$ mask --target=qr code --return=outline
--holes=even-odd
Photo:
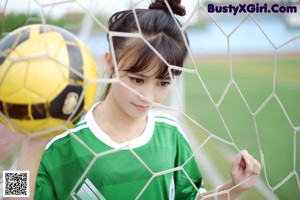
[[[29,171],[3,171],[3,197],[29,197]]]

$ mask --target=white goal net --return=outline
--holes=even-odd
[[[289,199],[293,200],[300,199],[300,159],[299,155],[300,149],[300,8],[300,2],[296,0],[237,1],[223,0],[185,0],[181,3],[186,7],[187,15],[181,19],[183,26],[182,31],[186,31],[189,37],[188,56],[183,68],[181,78],[173,81],[171,94],[163,104],[156,105],[156,109],[162,109],[173,114],[182,121],[205,181],[206,188],[210,190],[230,179],[230,169],[231,161],[236,153],[242,149],[247,149],[263,166],[261,176],[255,187],[242,195],[239,199]],[[72,32],[84,42],[96,60],[100,78],[96,81],[103,89],[103,84],[120,81],[107,78],[105,73],[104,54],[110,47],[105,34],[109,33],[107,26],[107,19],[115,12],[126,9],[147,8],[151,0],[25,0],[21,3],[17,0],[0,0],[0,36],[3,37],[15,28],[34,23],[54,24]],[[0,134],[0,170],[9,170],[13,168],[23,139],[3,127]],[[170,169],[156,173],[151,171],[139,156],[131,149],[132,154],[137,158],[154,177],[171,172],[177,169]],[[84,173],[87,173],[97,159],[103,155],[112,154],[122,148],[98,154],[94,152],[94,158]],[[240,9],[235,11],[223,6],[236,6]],[[148,185],[147,184],[136,198],[138,199]],[[127,33],[120,33],[125,37],[133,37]],[[88,150],[92,151],[86,144],[82,143]],[[274,9],[269,12],[266,7]],[[78,184],[83,180],[78,180]]]

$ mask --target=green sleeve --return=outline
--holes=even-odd
[[[199,188],[203,188],[202,176],[196,161],[194,157],[191,149],[187,141],[182,137],[183,138],[180,138],[178,142],[177,155],[176,161],[177,166],[183,166],[183,170],[178,170],[180,171],[175,172],[174,180],[175,182],[175,199],[181,200],[186,199],[195,199],[196,196]]]
[[[55,200],[56,198],[54,193],[53,186],[52,182],[48,175],[42,162],[41,162],[37,177],[36,183],[35,194],[34,199],[37,200],[42,200],[40,199],[47,200]]]

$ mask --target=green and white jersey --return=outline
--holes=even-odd
[[[109,138],[97,125],[91,111],[73,128],[67,132],[54,138],[47,146],[43,155],[38,174],[35,193],[35,199],[51,200],[56,199],[60,200],[69,199],[81,199],[85,200],[94,199],[121,200],[141,199],[145,200],[190,199],[195,199],[198,189],[202,187],[202,177],[195,160],[192,155],[192,151],[177,121],[169,115],[152,110],[149,113],[146,127],[144,133],[140,136],[127,143],[122,144],[116,143]]]

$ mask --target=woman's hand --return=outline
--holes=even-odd
[[[260,174],[261,167],[260,163],[249,154],[246,150],[241,150],[235,157],[232,162],[231,170],[231,174],[232,180],[220,186],[215,190],[209,191],[209,192],[198,195],[197,199],[205,199],[209,200],[214,199],[222,200],[235,199],[239,197],[243,192],[250,188],[254,186],[258,179]]]
[[[20,134],[13,132],[12,130],[5,126],[0,122],[0,164],[4,162],[5,162],[6,159],[14,154],[17,149],[19,152],[19,149],[21,145],[24,138],[24,136]]]
[[[261,166],[259,162],[251,155],[245,150],[241,150],[232,161],[231,174],[233,184],[237,186],[238,188],[242,190],[246,190],[254,186],[260,175]]]

